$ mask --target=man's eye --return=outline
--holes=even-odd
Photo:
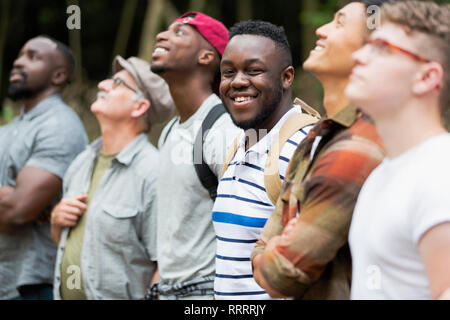
[[[377,49],[379,53],[386,53],[390,51],[388,46],[384,43],[381,41],[375,41],[374,44]]]
[[[235,73],[231,70],[225,70],[223,71],[222,72],[222,76],[228,77],[226,76],[231,76]]]
[[[248,74],[252,75],[256,75],[261,73],[264,71],[260,69],[250,69],[249,71],[248,69]]]
[[[183,35],[184,34],[183,30],[179,29],[178,29],[174,32],[178,35]]]

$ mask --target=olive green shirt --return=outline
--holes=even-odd
[[[61,266],[61,297],[65,300],[86,300],[81,273],[81,252],[84,234],[87,212],[85,212],[80,218],[76,226],[70,230],[66,243],[65,249],[63,254]],[[101,179],[106,171],[111,165],[112,161],[116,155],[105,155],[100,152],[95,165],[91,179],[91,183],[86,204],[89,205],[90,200],[94,194]]]
[[[88,205],[80,258],[83,289],[88,300],[98,300],[102,299],[115,300],[142,299],[156,269],[156,196],[155,183],[159,173],[159,158],[158,151],[148,141],[146,133],[142,133],[126,146],[113,160],[101,179]],[[101,138],[87,147],[71,164],[63,180],[63,197],[71,197],[83,194],[89,194],[94,170],[102,144]],[[64,228],[58,248],[55,267],[54,288],[54,296],[56,300],[61,299],[61,264],[70,228]]]

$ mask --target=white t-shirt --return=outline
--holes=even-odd
[[[431,138],[393,159],[386,159],[374,170],[366,181],[360,193],[355,209],[350,230],[349,239],[353,262],[351,299],[431,299],[429,283],[418,248],[419,241],[426,231],[442,222],[450,222],[450,134],[443,134]]]
[[[172,127],[167,137],[168,128],[173,124],[171,120],[164,130],[159,141],[160,157],[159,178],[157,186],[158,227],[157,244],[158,267],[161,278],[163,284],[173,285],[182,282],[206,276],[213,276],[215,272],[215,261],[216,241],[211,216],[213,203],[207,190],[202,185],[195,171],[193,164],[193,144],[202,122],[213,107],[222,101],[213,93],[189,119],[181,124],[177,121]],[[214,124],[205,139],[203,146],[205,160],[213,171],[219,178],[228,147],[240,131],[233,123],[229,114],[225,112]]]

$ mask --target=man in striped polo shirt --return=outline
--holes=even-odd
[[[273,141],[277,138],[281,127],[292,114],[302,114],[300,106],[292,104],[291,84],[294,78],[290,48],[283,28],[275,26],[267,22],[248,21],[237,24],[230,29],[230,41],[225,50],[221,63],[221,80],[220,91],[222,100],[236,125],[244,130],[236,141],[236,151],[219,183],[212,216],[217,237],[216,272],[214,287],[216,299],[270,299],[270,297],[253,279],[250,255],[264,225],[274,208],[265,185],[265,170],[268,153]],[[297,129],[282,147],[278,159],[278,174],[275,170],[277,180],[283,180],[290,159],[299,143],[306,135],[309,127]]]

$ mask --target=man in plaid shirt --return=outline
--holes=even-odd
[[[347,240],[353,210],[360,190],[365,180],[373,169],[380,163],[384,156],[382,143],[370,118],[351,105],[343,94],[353,66],[351,55],[362,46],[364,38],[369,34],[366,25],[366,8],[374,1],[354,1],[337,12],[333,21],[319,28],[316,33],[319,38],[317,45],[304,64],[304,68],[314,74],[324,86],[324,104],[328,117],[321,120],[310,132],[297,149],[291,161],[285,182],[276,207],[267,223],[251,256],[255,280],[273,297],[293,297],[297,299],[348,299],[350,295],[351,267],[351,258]]]

